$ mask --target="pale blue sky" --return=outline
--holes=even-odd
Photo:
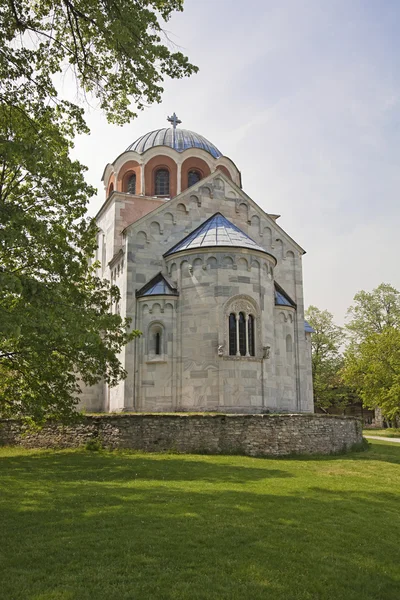
[[[289,0],[186,0],[184,13],[176,15],[167,25],[170,37],[200,68],[200,73],[189,79],[166,82],[162,104],[149,108],[134,122],[121,128],[107,124],[97,110],[90,110],[87,118],[93,134],[77,141],[75,155],[89,167],[88,180],[99,188],[99,196],[91,202],[90,213],[95,214],[104,199],[100,180],[104,166],[146,131],[166,126],[166,116],[175,111],[182,120],[182,126],[202,134],[234,161],[242,172],[244,190],[267,212],[282,214],[279,224],[307,250],[303,263],[306,305],[313,304],[331,311],[340,324],[355,293],[361,289],[371,289],[383,281],[400,288],[399,250],[400,226],[399,194],[400,184],[400,2],[384,0],[365,1]]]

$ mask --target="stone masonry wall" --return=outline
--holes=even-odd
[[[294,415],[230,415],[208,414],[203,415],[185,414],[125,414],[121,415],[100,415],[84,417],[79,423],[67,426],[50,423],[37,432],[25,433],[19,421],[0,419],[0,445],[19,445],[29,448],[74,448],[81,447],[91,440],[98,439],[106,447],[112,449],[130,449],[153,452],[162,451],[175,451],[183,453],[236,454],[255,456],[278,456],[290,454],[327,454],[349,450],[355,445],[362,442],[362,428],[360,418],[310,414]]]

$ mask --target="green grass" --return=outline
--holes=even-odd
[[[400,438],[400,428],[389,428],[385,429],[367,429],[363,430],[363,435],[368,435],[382,437]]]
[[[40,451],[0,448],[0,600],[373,600],[399,600],[400,593],[399,546],[400,445],[375,440],[368,451],[337,457],[281,459],[262,459],[234,456],[169,455],[120,452]]]

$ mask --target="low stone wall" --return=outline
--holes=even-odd
[[[0,445],[19,445],[29,448],[75,448],[85,446],[90,440],[99,440],[103,446],[112,449],[132,449],[152,452],[163,451],[176,451],[182,453],[236,454],[255,456],[279,456],[289,454],[328,454],[347,450],[362,442],[362,426],[359,418],[311,414],[291,415],[198,415],[186,414],[131,414],[86,416],[77,424],[66,426],[55,423],[49,423],[37,432],[26,432],[20,422],[13,420],[0,420]]]

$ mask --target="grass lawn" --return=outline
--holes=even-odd
[[[400,428],[389,428],[385,429],[367,429],[363,430],[363,434],[366,435],[382,437],[400,438]]]
[[[400,445],[374,440],[369,451],[338,457],[281,459],[261,459],[233,456],[169,455],[122,452],[40,451],[0,448],[0,600],[333,600],[400,600]]]

